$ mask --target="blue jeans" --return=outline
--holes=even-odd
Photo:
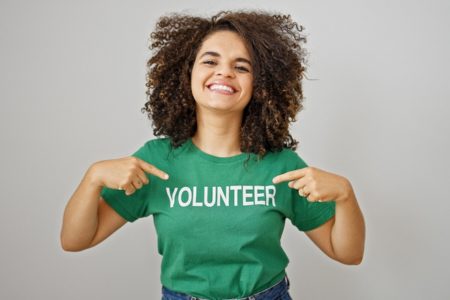
[[[262,291],[244,298],[234,299],[225,299],[228,300],[292,300],[292,299],[288,291],[290,286],[289,280],[287,274],[280,282]],[[201,298],[178,292],[173,291],[163,286],[162,289],[162,300],[208,300]]]

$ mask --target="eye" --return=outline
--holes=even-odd
[[[249,70],[245,67],[241,66],[237,66],[236,69],[237,69],[244,72],[249,72]]]
[[[250,72],[249,69],[243,66],[236,66],[235,68],[239,70],[239,72],[246,73],[246,72]],[[212,65],[217,65],[217,62],[216,62],[212,60],[208,60],[201,62],[204,64],[214,66]]]
[[[217,63],[211,60],[206,60],[208,61],[204,61],[203,64],[214,65]]]

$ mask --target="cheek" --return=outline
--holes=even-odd
[[[245,86],[246,94],[250,94],[250,96],[253,92],[253,81],[251,80],[247,80],[243,83],[244,85],[243,84],[244,88]]]
[[[198,72],[196,68],[197,67],[193,67],[192,71],[191,72],[191,76],[190,74],[191,78],[191,82],[195,81],[198,75],[197,76]]]
[[[194,67],[192,70],[191,77],[191,83],[190,81],[192,95],[196,101],[203,91],[206,75],[205,77],[205,72],[199,69]]]
[[[193,71],[191,75],[191,89],[195,89],[197,90],[201,88],[202,83],[202,79],[201,75],[198,71],[194,70]]]
[[[191,84],[200,85],[204,85],[209,75],[207,70],[197,69],[198,70],[193,70],[191,77]]]

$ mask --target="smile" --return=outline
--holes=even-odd
[[[208,89],[212,91],[217,92],[221,94],[223,94],[230,95],[235,93],[236,91],[231,87],[225,85],[217,84],[212,84],[208,86]]]

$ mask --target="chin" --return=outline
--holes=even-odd
[[[232,104],[228,102],[229,103],[226,103],[222,101],[221,102],[217,101],[210,101],[206,103],[205,102],[201,103],[198,103],[197,101],[197,107],[199,107],[199,106],[203,109],[207,109],[217,111],[222,111],[224,112],[240,110],[235,106],[239,103],[234,103]],[[243,109],[244,108],[240,109],[243,110]]]

